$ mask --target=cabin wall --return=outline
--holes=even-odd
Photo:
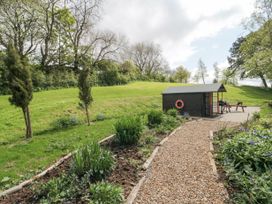
[[[175,108],[175,102],[180,99],[181,101],[182,99],[184,103],[184,107],[181,111],[182,114],[186,112],[189,113],[190,116],[206,116],[205,105],[205,94],[201,93],[186,93],[182,94],[164,94],[163,97],[163,110],[166,111],[170,109]]]
[[[213,93],[183,93],[179,94],[163,94],[163,111],[166,111],[170,109],[175,108],[175,103],[178,99],[183,100],[184,104],[184,108],[181,111],[182,114],[187,113],[191,116],[207,117],[211,117],[213,114]]]

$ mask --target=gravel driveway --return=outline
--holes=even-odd
[[[209,135],[210,130],[218,130],[227,125],[232,125],[228,122],[212,121],[201,120],[185,123],[180,130],[179,130],[166,141],[155,158],[150,169],[148,171],[148,178],[142,186],[136,199],[135,203],[139,204],[176,203],[180,204],[185,203],[223,203],[228,197],[227,192],[222,183],[218,182],[216,176],[214,176],[208,155],[210,142]]]

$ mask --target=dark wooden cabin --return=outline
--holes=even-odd
[[[165,111],[170,110],[168,109],[176,108],[176,104],[177,100],[182,100],[184,105],[182,109],[181,107],[179,110],[181,114],[187,114],[191,116],[212,117],[220,112],[219,107],[219,100],[220,96],[219,93],[221,93],[221,101],[223,97],[223,92],[227,92],[223,84],[216,83],[214,84],[208,84],[200,85],[186,86],[170,87],[162,93],[163,109]]]

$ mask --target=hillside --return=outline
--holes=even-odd
[[[23,116],[20,109],[10,105],[8,101],[8,96],[0,96],[0,150],[1,154],[0,159],[0,181],[5,177],[10,177],[14,181],[31,176],[37,171],[44,168],[61,156],[85,143],[98,140],[109,135],[113,132],[113,125],[116,119],[124,115],[144,113],[152,108],[161,109],[161,93],[166,87],[179,85],[171,83],[143,82],[136,82],[124,86],[102,87],[97,87],[93,88],[93,92],[94,102],[91,108],[91,113],[92,119],[95,119],[96,115],[102,113],[106,116],[106,120],[94,123],[89,127],[85,125],[81,125],[71,128],[63,130],[52,130],[50,124],[56,119],[66,115],[73,115],[78,117],[83,120],[85,115],[78,107],[78,90],[74,88],[45,91],[36,93],[30,107],[34,135],[32,140],[27,141],[23,138],[24,130],[24,125]],[[272,98],[272,92],[261,88],[245,86],[241,87],[237,87],[227,86],[228,93],[224,94],[224,99],[234,103],[238,100],[243,101],[245,105],[252,106],[262,106],[265,101]],[[0,182],[0,189],[5,187]]]

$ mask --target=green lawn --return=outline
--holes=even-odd
[[[69,129],[58,131],[54,131],[50,130],[50,123],[57,118],[67,114],[75,115],[84,120],[84,113],[78,107],[78,90],[74,88],[46,91],[35,93],[30,107],[31,111],[32,124],[34,132],[34,136],[31,140],[27,141],[23,138],[24,132],[24,125],[23,116],[21,110],[10,105],[8,101],[8,96],[0,96],[0,177],[0,181],[5,177],[10,177],[12,181],[16,182],[20,179],[30,176],[41,169],[43,169],[61,156],[78,147],[91,141],[96,141],[113,133],[113,125],[116,119],[124,115],[136,113],[144,113],[152,108],[161,109],[161,93],[166,87],[179,85],[178,84],[168,83],[144,82],[136,82],[124,86],[102,87],[97,87],[93,89],[94,102],[91,108],[92,120],[99,113],[104,113],[108,119],[100,122],[96,122],[89,127],[85,125],[80,125]],[[227,86],[228,93],[224,94],[224,98],[234,103],[238,100],[243,101],[245,105],[252,106],[262,106],[265,101],[272,98],[272,91],[254,87],[233,87]],[[0,184],[0,189],[5,187]]]

